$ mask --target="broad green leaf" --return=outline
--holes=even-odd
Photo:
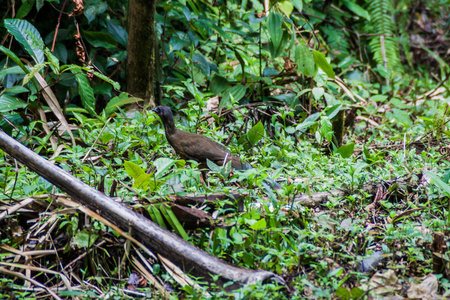
[[[352,288],[350,292],[351,294],[351,298],[354,299],[361,299],[365,293],[365,291],[358,287],[353,287],[355,288]]]
[[[263,125],[260,120],[259,122],[250,129],[247,133],[247,137],[249,141],[253,146],[263,138],[265,134],[265,130]]]
[[[207,60],[203,55],[196,53],[194,53],[192,57],[192,60],[199,69],[200,70],[201,70],[204,75],[208,77],[210,76],[210,66]]]
[[[291,2],[294,6],[299,12],[302,12],[303,8],[303,1],[301,0],[291,0]]]
[[[227,79],[223,77],[218,75],[214,75],[210,83],[210,89],[214,94],[218,94],[222,92],[230,87],[230,84]]]
[[[297,70],[298,72],[307,76],[313,76],[315,67],[314,58],[312,53],[310,49],[304,44],[300,44],[295,47],[295,60],[297,64]]]
[[[87,75],[79,70],[75,69],[72,69],[71,72],[76,75],[75,76],[76,81],[77,79],[78,85],[78,91],[84,108],[89,112],[91,116],[96,116],[95,109],[95,99],[92,87],[90,85]]]
[[[15,17],[17,19],[22,19],[26,17],[34,6],[35,0],[26,0],[22,2],[22,4],[17,12],[17,13]]]
[[[326,59],[324,54],[318,51],[313,50],[313,54],[314,60],[318,67],[324,71],[328,76],[328,77],[333,79],[335,78],[335,74],[333,70],[330,65]]]
[[[423,172],[432,179],[432,183],[433,183],[440,189],[449,197],[450,197],[450,185],[444,182],[435,174],[426,170]]]
[[[288,18],[290,16],[293,11],[294,7],[290,0],[285,0],[278,2],[278,4],[280,8],[285,14]]]
[[[94,1],[89,1],[85,8],[83,12],[89,23],[93,21],[97,15],[101,14],[105,12],[107,8],[107,3],[106,1],[98,0],[92,0]]]
[[[127,47],[128,34],[127,33],[126,29],[118,24],[112,20],[106,20],[107,25],[107,29],[108,31],[118,43],[125,47]]]
[[[4,69],[0,71],[0,80],[7,75],[12,74],[25,74],[25,73],[20,66],[15,66],[11,67]]]
[[[245,96],[247,89],[245,86],[241,85],[236,85],[226,90],[222,93],[223,97],[219,105],[219,108],[224,107],[228,107],[234,102],[236,102],[240,100]]]
[[[351,143],[353,144],[344,145],[340,147],[337,149],[337,153],[341,155],[344,159],[351,157],[354,151],[354,146],[355,144]]]
[[[280,45],[283,34],[282,25],[282,16],[280,15],[276,12],[272,10],[269,15],[267,26],[269,34],[270,37],[274,48],[277,49]]]
[[[106,144],[110,142],[113,138],[114,140],[114,135],[112,133],[108,132],[104,132],[101,137],[101,139],[102,143]]]
[[[22,93],[29,92],[29,89],[26,88],[22,86],[13,86],[4,90],[4,93],[11,94],[18,94]]]
[[[347,300],[351,299],[351,295],[349,289],[348,291],[346,287],[341,286],[339,287],[338,287],[334,294],[340,298],[338,299]]]
[[[320,100],[324,93],[324,89],[321,87],[316,87],[312,89],[312,93],[314,97],[314,98],[316,101]]]
[[[284,31],[281,27],[280,32],[281,40],[277,47],[271,40],[270,40],[268,44],[269,51],[273,59],[274,59],[282,55],[289,41],[292,40],[291,37],[285,29]]]
[[[392,109],[395,119],[397,120],[407,127],[411,127],[412,126],[412,122],[408,113],[402,110],[395,108]]]
[[[217,173],[221,173],[221,167],[216,164],[208,159],[206,160],[207,166],[212,172]]]
[[[72,244],[74,244],[78,246],[78,248],[87,248],[93,245],[93,244],[97,239],[98,237],[99,236],[91,232],[85,231],[87,230],[83,230],[81,231],[80,231],[74,236],[72,240]]]
[[[36,0],[36,8],[37,12],[39,12],[41,8],[42,8],[44,4],[44,0]]]
[[[329,119],[333,119],[339,112],[342,109],[343,105],[342,103],[338,104],[337,104],[328,109],[327,108],[326,115],[327,115]]]
[[[296,130],[298,131],[302,129],[306,129],[313,125],[314,124],[316,124],[316,122],[320,116],[320,113],[314,113],[306,118],[303,122],[298,125],[297,124]]]
[[[148,186],[149,186],[151,192],[155,192],[159,190],[161,186],[162,186],[166,183],[164,181],[157,179],[153,176],[152,177],[148,182]]]
[[[0,94],[0,112],[4,113],[7,112],[17,109],[24,108],[27,106],[27,103],[17,98],[6,94],[2,94],[1,96]]]
[[[92,46],[97,47],[109,48],[113,48],[117,47],[117,44],[115,39],[108,33],[101,32],[87,31],[82,31],[83,36]]]
[[[332,125],[332,124],[329,118],[325,116],[323,116],[320,121],[321,129],[322,136],[324,136],[328,142],[331,142],[333,134]]]
[[[143,99],[134,97],[130,97],[129,98],[128,93],[121,93],[121,94],[111,99],[106,106],[105,109],[106,114],[109,115],[111,114],[119,108],[127,104],[143,101]]]
[[[261,218],[261,219],[257,221],[257,222],[250,226],[251,229],[256,230],[265,229],[267,226],[266,222],[264,218]]]
[[[68,55],[67,49],[65,45],[61,42],[57,42],[55,45],[54,51],[53,53],[61,62],[65,64],[67,63]]]
[[[36,63],[44,63],[44,52],[43,50],[44,44],[40,35],[36,28],[26,20],[10,19],[6,19],[4,22],[5,26],[10,34],[12,34],[15,38],[33,58]]]
[[[346,7],[357,15],[369,21],[371,20],[370,15],[367,10],[366,10],[357,4],[353,1],[344,0],[343,2]]]
[[[155,175],[156,178],[159,178],[161,174],[162,174],[168,170],[175,164],[175,160],[168,158],[159,158],[154,161],[154,165],[157,169],[157,171]]]
[[[135,179],[144,174],[145,174],[145,172],[141,167],[134,163],[129,161],[124,161],[124,167],[126,172],[131,178]]]
[[[147,174],[145,173],[138,176],[138,177],[134,179],[134,182],[133,187],[140,189],[147,190],[148,187],[153,176],[152,174]]]

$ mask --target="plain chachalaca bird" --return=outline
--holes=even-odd
[[[253,168],[248,164],[242,163],[240,159],[232,155],[230,151],[227,148],[205,136],[200,135],[180,130],[176,128],[174,121],[173,114],[170,108],[166,106],[159,106],[152,110],[160,117],[160,118],[164,125],[166,138],[177,154],[184,160],[192,160],[197,161],[202,169],[207,168],[207,159],[213,162],[217,165],[221,166],[231,161],[232,168],[239,170],[247,170]],[[265,181],[270,187],[277,189],[281,188],[280,185],[270,178],[266,178]]]

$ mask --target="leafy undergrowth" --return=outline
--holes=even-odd
[[[247,120],[256,113],[244,107],[233,112],[233,122],[221,124],[198,122],[205,114],[195,105],[185,109],[177,121],[179,128],[204,134],[223,143],[234,133],[227,146],[235,153],[258,169],[239,173],[230,172],[226,166],[213,166],[205,184],[200,181],[200,172],[194,163],[178,160],[165,139],[163,127],[154,113],[138,114],[130,118],[120,113],[113,119],[100,118],[92,119],[78,117],[79,127],[76,147],[69,143],[55,151],[39,143],[37,139],[23,139],[28,146],[51,158],[60,166],[81,180],[112,196],[181,236],[200,248],[232,264],[246,268],[268,270],[280,275],[287,282],[287,287],[271,284],[246,286],[230,293],[214,285],[207,289],[197,289],[180,275],[174,274],[165,263],[151,259],[151,269],[145,260],[147,253],[94,218],[89,217],[48,182],[11,160],[6,154],[2,155],[2,180],[1,249],[0,273],[12,275],[5,267],[15,263],[17,272],[29,277],[29,270],[33,270],[33,278],[44,286],[31,289],[20,280],[1,278],[3,290],[11,289],[16,297],[39,298],[50,293],[42,287],[50,287],[61,296],[167,297],[256,299],[265,297],[276,298],[330,298],[355,299],[360,297],[391,296],[418,298],[450,294],[448,255],[445,251],[448,244],[448,227],[449,162],[446,153],[448,140],[433,120],[429,110],[413,121],[398,109],[395,123],[380,115],[373,117],[379,123],[376,127],[361,116],[346,134],[347,147],[340,150],[322,147],[325,139],[309,134],[314,128],[302,132],[305,123],[296,123],[294,112],[280,106],[269,123],[273,131],[265,132],[255,119]],[[241,207],[225,201],[219,202],[214,209],[200,207],[213,218],[209,224],[195,228],[183,227],[168,205],[167,195],[180,194],[229,193],[233,191],[243,194]],[[295,195],[304,194],[313,197],[317,192],[345,191],[344,196],[324,198],[313,205],[295,201]],[[261,180],[268,175],[281,183],[284,189],[273,191]],[[286,116],[294,120],[290,126],[285,124]],[[425,105],[435,105],[430,101],[417,108],[425,111]]]

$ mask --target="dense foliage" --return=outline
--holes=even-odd
[[[117,196],[162,226],[168,228],[202,249],[233,264],[247,268],[268,270],[283,276],[289,287],[288,291],[274,284],[247,286],[230,295],[219,287],[211,288],[214,297],[255,298],[357,298],[375,288],[368,283],[374,273],[360,268],[369,259],[383,262],[377,271],[394,270],[399,280],[387,279],[393,290],[409,288],[409,278],[426,276],[432,272],[434,233],[449,229],[448,197],[450,193],[447,149],[448,131],[450,1],[381,1],[271,1],[269,7],[258,1],[163,1],[156,4],[155,24],[158,34],[156,100],[178,112],[177,124],[180,129],[204,134],[224,144],[235,153],[259,169],[234,174],[225,166],[212,166],[206,183],[200,182],[200,172],[196,166],[176,158],[163,136],[164,131],[157,117],[147,110],[128,116],[124,105],[140,100],[126,93],[127,5],[122,1],[68,1],[27,0],[2,2],[0,74],[0,127],[39,154],[46,156],[81,180],[112,196]],[[136,268],[124,258],[123,241],[97,221],[86,227],[79,214],[69,211],[49,216],[45,204],[55,211],[60,207],[52,202],[53,186],[4,154],[1,160],[0,188],[5,205],[28,196],[48,195],[48,202],[40,200],[32,212],[17,212],[1,219],[0,243],[16,248],[29,249],[28,238],[39,240],[36,249],[64,247],[59,262],[40,258],[34,262],[43,268],[56,269],[73,261],[78,254],[73,249],[88,250],[91,263],[83,259],[76,276],[106,292]],[[234,189],[244,194],[244,212],[233,202],[221,202],[213,214],[216,222],[202,229],[185,229],[167,204],[166,196],[175,193],[229,193]],[[154,275],[173,287],[172,296],[200,297],[199,291],[189,286],[181,287],[159,262],[153,266]],[[346,197],[331,197],[314,207],[295,202],[295,195],[346,189]],[[443,269],[438,272],[439,294],[450,294],[448,254],[442,254]],[[261,180],[267,175],[279,180],[284,186],[281,191],[273,191]],[[368,193],[362,186],[374,183],[386,183],[383,194]],[[54,275],[44,272],[35,277],[41,282],[58,283]],[[11,276],[0,281],[11,288],[16,284]],[[96,248],[102,237],[110,243],[104,248]],[[25,223],[31,213],[36,224]],[[43,240],[42,229],[51,228]],[[48,237],[59,238],[54,244]]]

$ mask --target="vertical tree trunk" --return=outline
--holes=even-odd
[[[155,4],[155,0],[129,0],[128,17],[128,38],[127,61],[127,90],[132,95],[144,99],[144,105],[155,105],[154,96],[154,87],[153,89],[155,70],[155,42],[155,28],[154,24]]]

